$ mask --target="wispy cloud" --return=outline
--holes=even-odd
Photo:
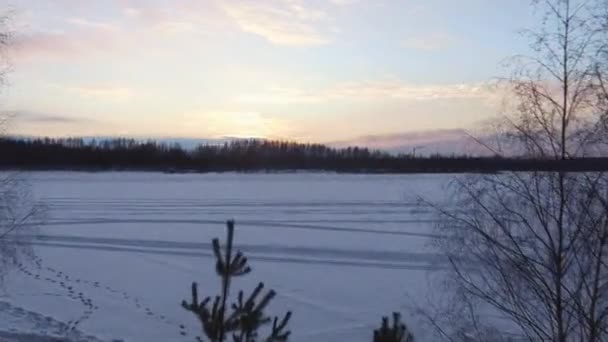
[[[299,46],[311,46],[327,44],[332,40],[321,28],[327,23],[328,16],[324,11],[314,8],[307,2],[295,0],[266,0],[264,1],[234,1],[226,2],[223,6],[225,13],[244,31],[252,33],[262,37],[270,42],[278,45]]]
[[[139,18],[142,16],[142,12],[140,9],[128,6],[123,8],[122,9],[122,13],[126,16],[130,18]]]
[[[253,103],[288,104],[293,103],[311,103],[329,101],[381,101],[392,100],[415,101],[427,101],[447,99],[469,99],[476,98],[483,99],[492,97],[492,89],[487,85],[482,83],[466,84],[430,85],[415,85],[396,79],[387,80],[352,82],[339,84],[323,89],[303,89],[295,87],[272,87],[264,91],[244,94],[237,97],[238,102]]]
[[[62,55],[74,53],[76,50],[76,46],[66,39],[66,34],[61,32],[32,32],[25,35],[22,35],[17,38],[15,43],[11,48],[12,52],[18,60],[28,59],[37,56],[42,55],[46,56],[51,55]]]
[[[78,18],[73,18],[67,19],[68,23],[78,28],[109,31],[117,31],[119,27],[114,23],[94,21],[84,18],[76,17]]]
[[[154,37],[159,44],[164,39],[177,34],[207,32],[217,13],[221,13],[218,8],[214,13],[203,6],[187,6],[183,3],[168,7],[163,7],[158,4],[145,3],[131,7],[131,2],[107,1],[108,10],[114,10],[124,15],[113,17],[111,21],[97,18],[96,14],[86,7],[75,16],[58,17],[51,27],[36,24],[36,16],[24,14],[20,20],[24,22],[19,29],[12,51],[17,62],[30,59],[45,60],[49,57],[74,58],[99,52],[130,50],[135,46],[141,47],[142,41],[150,41],[148,37]],[[69,14],[70,2],[62,4],[65,12]],[[55,2],[56,7],[61,5]]]
[[[407,48],[410,49],[426,51],[432,51],[441,50],[450,47],[458,42],[458,38],[450,34],[443,32],[430,32],[432,33],[427,33],[415,35],[408,37],[403,41],[402,45]]]
[[[66,17],[57,17],[52,25],[42,25],[37,23],[38,18],[44,9],[29,11],[20,18],[23,22],[23,27],[18,28],[19,35],[13,48],[17,62],[34,58],[38,60],[50,57],[78,57],[84,54],[118,50],[123,47],[127,51],[137,44],[158,42],[162,44],[163,39],[173,39],[176,35],[195,34],[199,40],[201,35],[213,37],[239,30],[257,35],[276,45],[309,46],[328,44],[331,40],[329,32],[334,29],[330,16],[325,12],[329,6],[346,5],[351,1],[339,0],[325,0],[322,6],[312,6],[310,2],[299,0],[264,0],[256,1],[240,0],[214,1],[145,2],[141,1],[115,0],[106,2],[107,9],[122,14],[105,20],[91,10],[92,6],[78,6],[78,1],[65,0],[53,3],[55,10],[63,12]],[[78,7],[78,11],[71,10]]]
[[[354,4],[360,1],[358,0],[330,0],[330,4],[331,3],[338,6],[345,6]]]
[[[291,104],[314,103],[321,102],[328,99],[325,95],[314,90],[307,90],[295,87],[273,86],[266,89],[259,91],[241,94],[236,97],[236,101],[243,103],[262,104]]]
[[[361,99],[366,100],[396,99],[422,101],[445,99],[480,98],[487,96],[486,90],[483,84],[465,84],[433,85],[419,85],[409,84],[399,80],[389,80],[385,81],[357,82],[339,85],[329,91],[330,97],[341,98]]]
[[[378,135],[371,135],[358,137],[347,141],[332,143],[332,145],[339,146],[346,146],[354,144],[362,145],[374,148],[398,148],[404,146],[422,146],[434,143],[438,141],[450,141],[463,139],[468,136],[465,130],[461,129],[440,129],[436,130],[429,130],[398,133]]]
[[[78,114],[78,115],[49,111],[41,111],[20,109],[14,110],[6,110],[0,112],[0,117],[5,116],[9,117],[7,129],[8,134],[16,135],[37,136],[78,136],[109,135],[116,134],[123,126],[117,125],[110,120],[102,119],[97,119],[99,116],[94,117],[90,115]]]
[[[457,154],[486,155],[491,155],[490,151],[481,144],[464,129],[435,129],[391,134],[363,136],[344,141],[328,143],[329,145],[337,147],[358,146],[363,146],[375,149],[379,149],[401,153],[415,153],[419,155],[429,155],[437,153],[444,154]],[[483,136],[478,138],[484,140],[489,137]]]
[[[118,31],[104,27],[96,27],[90,26],[79,30],[67,31],[33,31],[24,33],[16,37],[15,44],[11,47],[12,53],[16,58],[16,62],[38,58],[44,59],[50,57],[67,57],[74,58],[81,55],[97,51],[107,51],[114,48],[121,40],[120,35],[116,34]]]
[[[134,96],[134,91],[130,88],[121,86],[103,85],[85,85],[83,86],[77,86],[65,87],[69,91],[75,93],[82,97],[91,98],[101,98],[109,100],[126,100]]]
[[[16,122],[23,122],[39,124],[75,124],[86,123],[92,120],[85,118],[53,113],[47,113],[24,110],[5,110],[0,112],[0,117],[7,117]]]
[[[189,33],[206,34],[217,33],[224,26],[226,21],[220,8],[216,6],[214,2],[189,1],[171,2],[169,6],[162,6],[158,4],[125,2],[121,8],[123,15],[132,23],[137,24],[140,30],[156,33],[167,34],[178,34]]]

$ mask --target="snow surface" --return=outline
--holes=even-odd
[[[203,295],[215,295],[219,289],[209,242],[214,237],[225,238],[225,220],[234,218],[237,223],[236,245],[249,257],[254,272],[237,280],[234,287],[250,290],[261,280],[279,293],[269,310],[276,315],[293,309],[292,341],[370,341],[373,328],[379,325],[381,316],[396,311],[408,312],[416,305],[411,301],[428,296],[429,276],[445,266],[428,245],[433,216],[417,204],[417,195],[436,200],[445,195],[444,187],[451,175],[352,175],[305,173],[251,174],[82,173],[73,172],[43,172],[26,174],[38,199],[48,207],[48,215],[35,242],[36,262],[22,266],[8,278],[0,307],[0,330],[20,329],[36,335],[69,336],[74,340],[107,341],[193,341],[199,327],[194,317],[180,307],[180,301],[189,298],[191,281],[198,281]],[[184,325],[187,336],[180,336],[180,325]]]

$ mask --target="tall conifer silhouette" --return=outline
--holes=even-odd
[[[412,334],[407,329],[406,325],[401,322],[401,315],[398,313],[393,313],[393,320],[391,325],[388,317],[383,317],[382,325],[380,329],[374,331],[374,342],[414,342],[414,338]]]
[[[200,301],[197,282],[192,284],[192,297],[190,302],[182,301],[182,307],[196,315],[201,324],[204,335],[212,342],[222,342],[226,341],[239,342],[279,342],[288,341],[291,332],[286,328],[293,313],[287,312],[282,318],[276,317],[272,318],[265,313],[269,304],[276,295],[274,290],[264,291],[264,284],[260,282],[248,296],[243,291],[239,291],[235,302],[228,306],[230,294],[234,278],[244,276],[252,272],[247,259],[240,251],[234,251],[234,235],[235,225],[234,221],[227,221],[227,238],[224,250],[217,238],[212,241],[213,250],[216,260],[216,272],[221,282],[221,293],[214,297],[206,297]],[[259,336],[259,329],[268,324],[271,329],[264,339]],[[199,336],[198,340],[203,341]]]

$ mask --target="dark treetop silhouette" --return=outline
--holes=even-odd
[[[95,141],[86,141],[82,139],[6,139],[0,139],[0,168],[38,170],[158,170],[176,172],[188,172],[309,170],[347,172],[390,173],[443,173],[517,171],[541,170],[546,171],[599,171],[608,170],[608,158],[581,158],[564,160],[492,157],[452,156],[433,155],[426,157],[415,157],[411,155],[393,155],[383,152],[356,147],[337,149],[318,144],[303,144],[281,141],[253,140],[237,140],[218,145],[201,145],[192,150],[183,149],[177,144],[164,144],[151,141],[143,142],[130,139],[122,139]]]
[[[271,319],[265,312],[268,305],[276,295],[275,290],[270,290],[263,294],[264,284],[260,282],[250,295],[246,296],[243,291],[239,291],[236,302],[227,307],[233,279],[251,273],[247,258],[239,251],[234,251],[234,221],[227,221],[227,238],[226,245],[223,252],[218,238],[213,240],[212,244],[216,262],[216,272],[221,281],[221,293],[213,299],[209,297],[199,300],[197,283],[192,283],[192,295],[191,302],[183,301],[181,306],[196,315],[202,326],[202,331],[211,342],[221,342],[229,340],[235,342],[253,342],[258,341],[260,328],[271,323],[270,330],[268,336],[260,341],[273,342],[287,341],[291,333],[287,329],[287,325],[291,317],[291,312],[286,313],[280,321],[278,317]]]

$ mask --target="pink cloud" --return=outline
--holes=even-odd
[[[220,2],[211,1],[189,0],[155,2],[135,0],[111,0],[101,3],[84,5],[85,1],[75,0],[55,0],[50,7],[59,14],[50,20],[44,7],[27,9],[27,17],[20,18],[27,21],[18,31],[21,35],[12,49],[18,62],[26,60],[54,57],[72,58],[96,52],[112,50],[118,47],[132,48],[143,39],[147,41],[156,41],[185,34],[203,34],[212,37],[244,31],[260,36],[275,44],[302,46],[327,44],[330,40],[327,33],[331,21],[326,12],[300,0],[263,0],[252,2],[239,0]],[[114,12],[111,21],[103,21],[96,12],[101,5],[105,11]],[[52,21],[41,24],[40,18]]]
[[[149,31],[172,34],[188,32],[197,33],[215,31],[220,27],[224,26],[226,19],[220,9],[214,2],[210,2],[190,0],[185,0],[177,2],[168,2],[164,5],[152,5],[148,2],[128,0],[118,0],[122,14],[129,22],[138,25],[140,29]]]
[[[328,44],[331,40],[323,28],[328,25],[328,15],[322,10],[317,9],[305,2],[280,0],[278,1],[260,1],[256,2],[246,1],[234,1],[226,2],[223,6],[224,11],[242,30],[259,36],[274,44],[292,46],[312,46]]]
[[[28,10],[19,19],[23,22],[17,32],[17,36],[11,50],[16,62],[35,60],[46,60],[50,58],[75,58],[94,53],[100,52],[114,51],[119,48],[133,49],[133,42],[141,42],[142,33],[159,38],[159,33],[182,33],[188,30],[194,30],[203,25],[198,25],[203,21],[196,10],[189,12],[185,2],[178,6],[151,6],[149,2],[141,3],[132,1],[116,0],[109,1],[104,5],[120,14],[107,21],[98,19],[91,6],[78,6],[84,1],[61,0],[53,3],[56,10],[60,11],[61,15],[45,26],[40,26],[37,21],[40,15],[36,9]]]
[[[48,32],[36,32],[18,37],[12,49],[18,60],[27,59],[40,55],[47,56],[61,55],[61,56],[74,54],[79,50],[77,44],[68,38],[66,34],[57,32],[58,33]]]
[[[111,22],[95,21],[82,17],[72,17],[61,20],[61,24],[54,29],[42,28],[33,28],[31,24],[23,24],[21,29],[17,30],[13,46],[10,47],[16,62],[28,61],[34,59],[46,59],[56,57],[62,58],[66,57],[73,58],[96,51],[108,51],[119,45],[123,32],[118,24]]]
[[[41,58],[44,59],[56,57],[64,58],[65,57],[74,58],[95,51],[105,51],[115,46],[116,40],[109,34],[102,34],[99,32],[74,34],[70,33],[56,32],[35,32],[19,36],[11,49],[16,62],[28,61]]]
[[[422,155],[428,155],[437,153],[442,154],[457,154],[486,155],[493,154],[476,139],[484,140],[488,137],[474,138],[465,129],[440,129],[436,130],[418,131],[393,134],[364,136],[345,141],[331,143],[329,144],[336,147],[359,146],[363,146],[374,149],[378,149],[401,153],[416,153]]]

